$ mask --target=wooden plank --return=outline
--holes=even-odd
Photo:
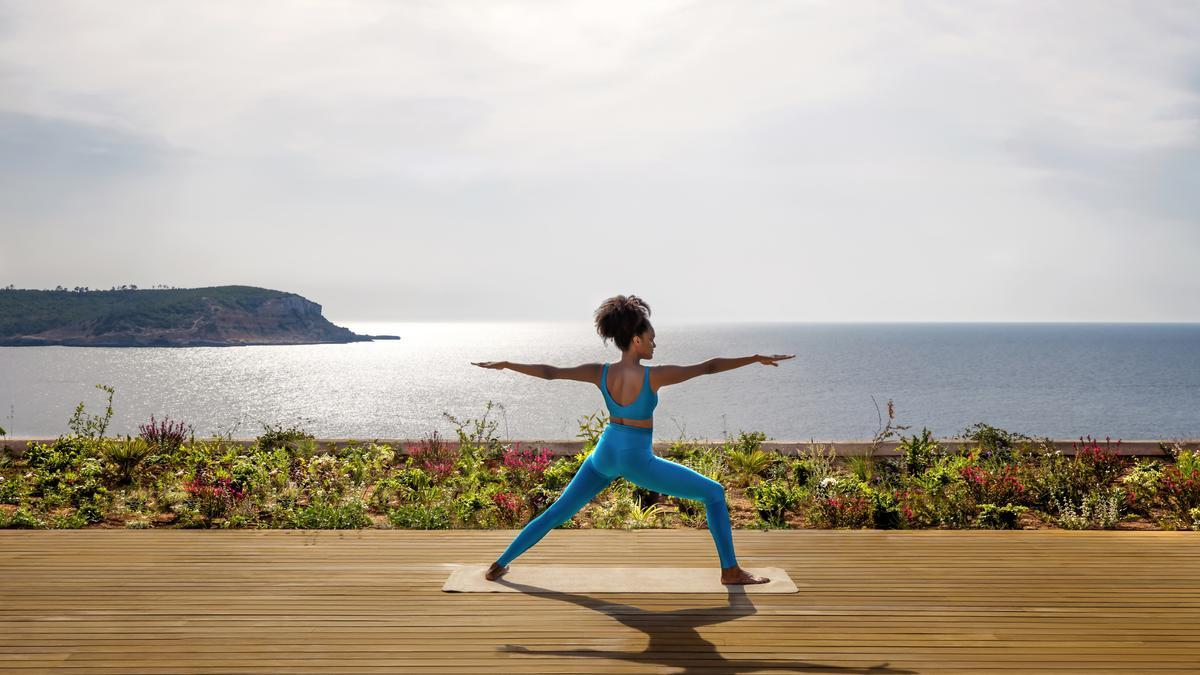
[[[751,672],[755,670],[877,672],[1200,672],[1200,535],[1188,532],[950,531],[735,531],[739,562],[785,568],[801,589],[794,595],[693,594],[450,594],[438,590],[454,564],[489,562],[512,539],[516,531],[78,530],[0,530],[0,671],[30,673],[377,672]],[[556,530],[513,563],[703,567],[717,564],[711,537],[705,530]]]

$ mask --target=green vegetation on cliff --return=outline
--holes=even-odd
[[[220,286],[183,289],[121,289],[92,291],[0,289],[0,345],[151,346],[217,346],[247,344],[290,344],[371,340],[331,323],[321,315],[321,306],[293,293],[248,286]]]

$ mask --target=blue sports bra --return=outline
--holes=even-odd
[[[610,395],[607,388],[607,375],[609,364],[605,362],[601,376],[600,387],[611,417],[634,420],[647,420],[652,419],[652,413],[658,402],[658,394],[651,390],[649,378],[650,367],[644,367],[644,378],[642,387],[635,401],[626,406],[618,405]]]

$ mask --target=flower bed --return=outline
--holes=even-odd
[[[314,439],[300,430],[271,427],[250,447],[218,439],[184,439],[182,425],[164,420],[145,425],[139,438],[109,438],[103,434],[105,423],[73,424],[73,433],[47,443],[30,443],[22,459],[0,458],[0,527],[65,528],[98,527],[347,528],[513,528],[522,526],[556,499],[595,444],[606,420],[591,415],[579,426],[584,450],[555,460],[545,449],[500,441],[488,416],[457,424],[458,445],[448,444],[435,433],[408,448],[365,442],[321,454]],[[1054,449],[1053,444],[979,424],[955,447],[945,447],[927,431],[901,440],[897,457],[838,457],[818,444],[793,457],[761,450],[765,434],[743,432],[717,446],[679,440],[662,454],[724,484],[735,528],[945,528],[1200,529],[1200,452],[1174,444],[1165,447],[1162,458],[1127,458],[1117,453],[1121,441],[1080,439],[1073,456]],[[656,494],[619,478],[562,528],[705,527],[704,506],[698,502]]]

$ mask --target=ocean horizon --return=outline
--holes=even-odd
[[[654,425],[655,439],[717,439],[743,431],[759,431],[779,440],[854,440],[871,438],[885,419],[887,399],[894,401],[897,424],[909,425],[908,435],[927,427],[938,437],[954,436],[978,421],[1025,434],[1063,439],[1085,436],[1135,439],[1200,437],[1200,324],[1095,322],[655,322],[657,350],[649,365],[696,363],[710,358],[780,353],[797,355],[775,367],[755,364],[660,389]],[[471,361],[503,360],[564,366],[617,361],[621,354],[611,342],[605,346],[588,321],[472,321],[392,322],[333,320],[358,333],[399,335],[401,340],[317,345],[166,348],[0,347],[0,423],[10,438],[54,436],[65,432],[74,407],[83,400],[91,414],[103,413],[105,395],[95,384],[114,386],[114,415],[108,434],[137,434],[139,424],[163,415],[193,424],[197,436],[255,437],[268,424],[300,427],[320,438],[423,438],[434,432],[453,438],[455,426],[445,414],[464,420],[482,418],[489,400],[501,438],[571,439],[585,416],[606,413],[598,387],[577,381],[548,381],[511,371],[478,368]]]

